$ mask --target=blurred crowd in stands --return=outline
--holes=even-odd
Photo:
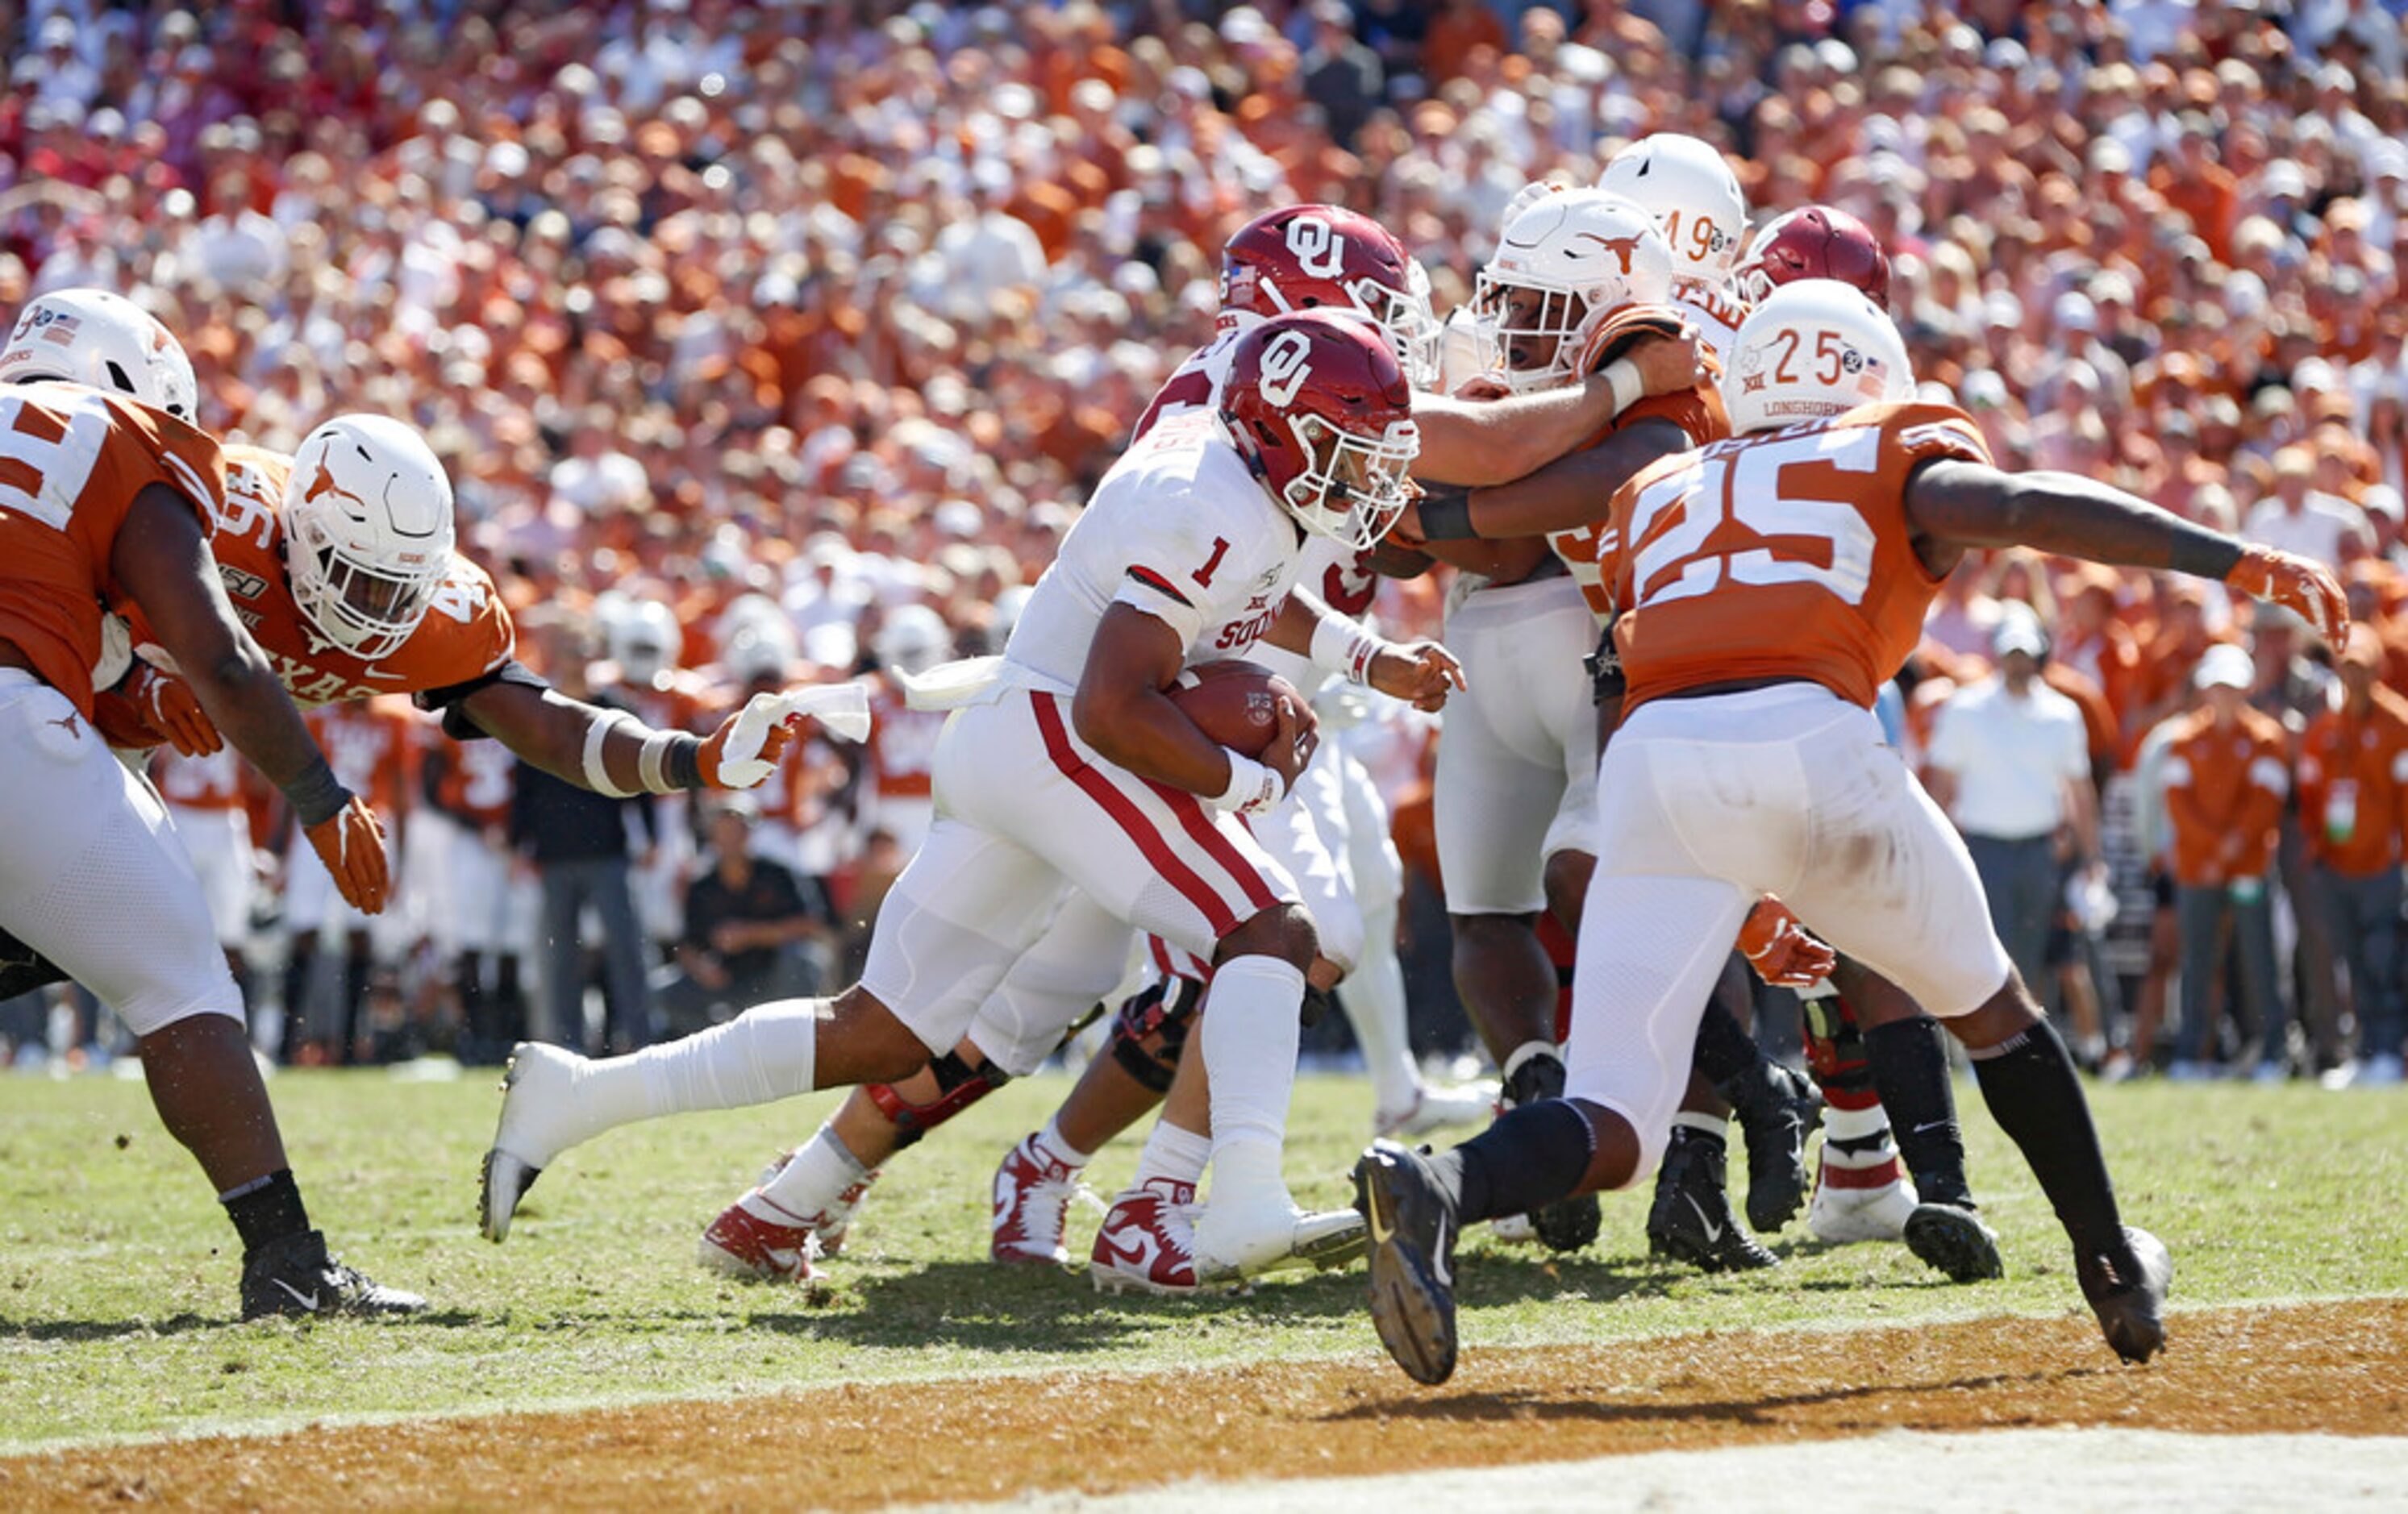
[[[0,307],[65,284],[126,290],[167,320],[194,358],[212,430],[284,448],[335,409],[383,410],[424,429],[457,486],[464,543],[505,587],[529,656],[555,678],[704,716],[757,678],[854,676],[897,620],[939,628],[934,656],[985,650],[1161,378],[1211,331],[1220,242],[1250,214],[1290,200],[1332,200],[1375,215],[1428,265],[1440,313],[1464,298],[1512,194],[1537,177],[1588,183],[1614,147],[1654,129],[1705,136],[1733,158],[1758,219],[1814,200],[1856,211],[1890,247],[1897,314],[1919,369],[1975,414],[2003,464],[2071,469],[2343,567],[2361,633],[2341,650],[2191,587],[2003,553],[1957,575],[1898,704],[1898,732],[1983,850],[2009,939],[2104,1067],[2398,1078],[2401,780],[2408,773],[2408,564],[2401,497],[2408,449],[2408,35],[2398,0],[2015,4],[2013,0],[1446,0],[907,6],[873,0],[148,4],[0,3],[13,86],[0,105]],[[719,1005],[723,983],[837,975],[925,809],[910,756],[811,744],[757,815],[654,814],[609,856],[553,852],[506,768],[469,805],[448,741],[408,727],[387,742],[389,805],[491,841],[516,883],[466,925],[421,904],[337,953],[278,929],[268,890],[228,940],[301,965],[281,996],[329,1001],[281,1043],[317,1060],[402,1050],[455,1016],[464,954],[480,997],[520,1001],[546,919],[642,918],[645,953],[594,972],[620,1006],[593,1033],[636,1040]],[[738,847],[789,876],[784,889],[722,878],[706,931],[686,930],[682,896]],[[1427,733],[1398,725],[1383,763],[1409,832]],[[1386,620],[1433,629],[1437,591],[1422,581],[1387,591]],[[532,1022],[567,1039],[580,995],[546,992]],[[585,980],[573,950],[529,976]]]

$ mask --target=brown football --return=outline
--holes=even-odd
[[[1282,697],[1302,701],[1290,682],[1258,664],[1236,660],[1200,664],[1183,670],[1167,694],[1211,740],[1245,756],[1258,759],[1270,744],[1277,730],[1277,708]]]

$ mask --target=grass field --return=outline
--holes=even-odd
[[[1359,1275],[1265,1283],[1254,1294],[1184,1303],[1099,1297],[1082,1277],[991,1267],[984,1260],[986,1182],[994,1160],[1060,1096],[1057,1078],[1013,1084],[894,1166],[822,1293],[729,1285],[692,1264],[695,1234],[778,1147],[808,1135],[828,1098],[619,1132],[568,1156],[535,1191],[507,1247],[478,1240],[472,1220],[476,1167],[497,1107],[490,1076],[413,1083],[369,1072],[285,1075],[272,1086],[312,1214],[349,1258],[379,1278],[428,1293],[437,1312],[411,1324],[236,1322],[233,1238],[192,1163],[158,1128],[139,1084],[106,1078],[0,1080],[0,1452],[106,1439],[293,1426],[320,1421],[804,1392],[835,1382],[1104,1368],[1151,1370],[1311,1357],[1383,1363],[1363,1313]],[[2093,1091],[2128,1211],[2174,1248],[2178,1305],[2408,1293],[2408,1096],[2280,1088],[2142,1085]],[[1793,1226],[1779,1272],[1710,1279],[1644,1260],[1640,1196],[1609,1198],[1604,1238],[1589,1256],[1565,1263],[1469,1238],[1462,1269],[1466,1349],[1626,1340],[1741,1327],[1884,1325],[2000,1315],[2064,1316],[2081,1309],[2054,1218],[1967,1082],[1961,1083],[1976,1184],[2006,1242],[2006,1281],[1950,1287],[1895,1247],[1818,1250]],[[1306,1079],[1298,1088],[1290,1166],[1305,1202],[1336,1206],[1369,1119],[1368,1093],[1357,1079]],[[1107,1192],[1134,1166],[1133,1145],[1101,1157],[1091,1178]],[[1072,1247],[1082,1255],[1095,1217],[1078,1215]]]

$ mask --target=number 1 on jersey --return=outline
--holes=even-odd
[[[1226,538],[1215,537],[1211,553],[1204,564],[1191,574],[1191,578],[1198,587],[1211,588],[1212,579],[1228,551],[1230,544]]]

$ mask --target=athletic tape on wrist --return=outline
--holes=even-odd
[[[1229,785],[1222,793],[1207,800],[1214,808],[1242,812],[1258,812],[1275,806],[1284,794],[1284,787],[1277,772],[1266,764],[1225,748],[1232,770]]]
[[[595,793],[615,799],[632,798],[636,792],[619,787],[609,777],[604,758],[604,749],[609,733],[632,718],[623,711],[605,710],[589,725],[583,750],[582,771],[588,787]]]
[[[701,739],[687,734],[663,731],[650,735],[639,756],[639,779],[644,790],[657,795],[703,787],[698,760]]]
[[[1317,623],[1310,643],[1310,658],[1316,666],[1359,686],[1369,683],[1371,665],[1381,652],[1390,649],[1388,644],[1351,620],[1335,615],[1323,617]]]
[[[1636,364],[1630,358],[1618,358],[1602,371],[1612,393],[1614,413],[1617,417],[1633,407],[1645,397],[1644,386]]]

